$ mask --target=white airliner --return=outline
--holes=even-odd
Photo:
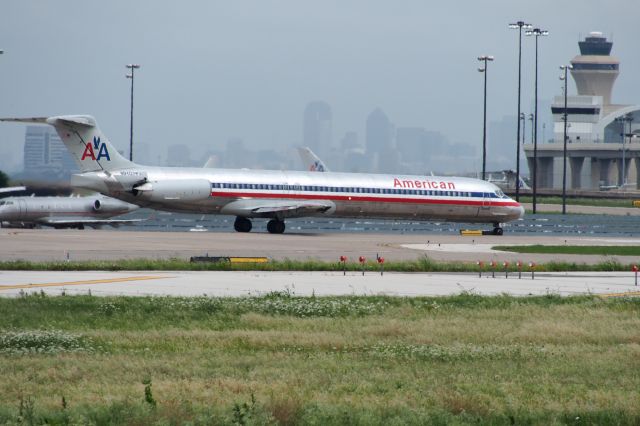
[[[138,209],[138,206],[101,195],[80,197],[29,196],[9,197],[0,200],[0,227],[9,227],[32,228],[39,226],[47,226],[57,228],[71,228],[84,229],[85,226],[98,227],[105,225],[117,226],[118,225],[139,222],[139,219],[110,219],[111,217],[124,214]]]
[[[99,129],[92,116],[75,115],[24,119],[9,118],[1,120],[31,123],[46,123],[54,126],[61,139],[80,166],[81,173],[71,176],[72,186],[90,189],[139,206],[169,211],[231,215],[237,216],[233,227],[239,232],[249,232],[252,227],[251,218],[269,218],[267,228],[270,233],[284,233],[286,218],[316,216],[452,221],[460,222],[493,224],[495,235],[502,235],[501,223],[523,217],[524,211],[521,205],[508,197],[496,186],[488,182],[470,178],[349,173],[317,173],[313,172],[156,167],[138,165],[122,157]]]

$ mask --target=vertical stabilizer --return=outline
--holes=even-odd
[[[93,117],[80,115],[60,116],[47,118],[46,122],[55,128],[59,136],[79,166],[82,172],[121,169],[134,167],[135,164],[121,156],[101,131]]]
[[[330,171],[321,159],[308,147],[299,147],[298,152],[301,158],[305,168],[309,171],[322,172],[328,172]]]
[[[71,115],[67,116],[20,118],[0,118],[0,121],[50,124],[55,128],[60,138],[80,168],[81,172],[103,171],[131,168],[137,166],[122,156],[110,143],[104,134],[100,131],[94,118],[86,115]]]

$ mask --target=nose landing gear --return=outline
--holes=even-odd
[[[498,223],[494,223],[493,235],[502,236],[503,234],[503,229],[500,225],[502,224]]]
[[[285,222],[281,220],[273,219],[267,223],[267,229],[269,233],[276,234],[282,234],[285,230]]]

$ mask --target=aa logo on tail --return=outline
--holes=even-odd
[[[84,150],[81,160],[84,160],[88,157],[95,161],[97,161],[104,157],[108,161],[110,161],[110,157],[105,143],[101,143],[100,137],[93,136],[93,143],[87,143]],[[97,157],[95,152],[98,152]]]
[[[316,161],[311,165],[310,170],[311,171],[324,172],[325,170],[323,166],[319,161]]]

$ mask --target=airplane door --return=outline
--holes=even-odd
[[[483,193],[482,207],[480,208],[483,210],[489,210],[491,205],[490,198],[490,193],[485,193],[487,192]]]

